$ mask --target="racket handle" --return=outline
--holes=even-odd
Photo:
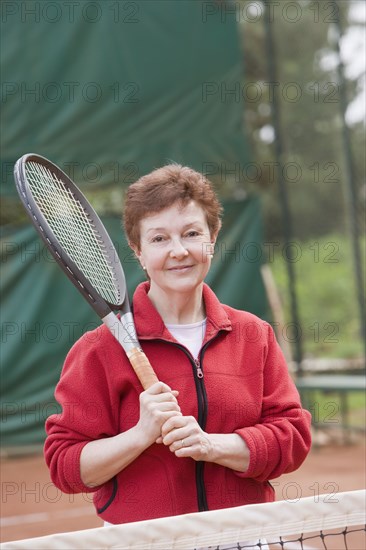
[[[145,390],[154,384],[159,381],[146,355],[141,349],[137,348],[132,348],[127,354],[130,362],[136,374],[144,389]]]

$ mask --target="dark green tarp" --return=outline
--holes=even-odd
[[[2,299],[2,332],[1,336],[2,356],[1,366],[2,382],[2,443],[4,447],[33,444],[44,441],[44,422],[48,415],[56,411],[53,393],[67,352],[77,338],[100,324],[100,320],[63,273],[44,247],[32,226],[26,226],[17,230],[3,231],[1,242],[3,271],[1,283]],[[259,269],[262,259],[262,224],[258,198],[237,202],[225,203],[225,222],[217,244],[213,264],[207,280],[222,301],[237,308],[247,309],[263,317],[267,316],[265,295]],[[103,219],[124,265],[130,296],[138,283],[144,279],[144,274],[127,246],[118,218]]]
[[[120,211],[123,189],[139,176],[171,160],[193,167],[208,174],[221,191],[225,185],[230,195],[230,179],[241,180],[244,166],[250,159],[242,126],[244,102],[240,92],[243,76],[243,63],[235,11],[230,3],[203,0],[155,1],[81,0],[77,2],[20,0],[1,2],[1,63],[2,67],[1,106],[1,193],[6,205],[16,201],[12,172],[15,160],[24,154],[32,152],[46,156],[67,172],[90,198],[94,191],[99,191],[98,212]],[[42,442],[44,419],[56,409],[52,396],[66,352],[75,340],[99,321],[43,248],[33,229],[28,226],[4,228],[2,242],[3,271],[2,278],[2,442],[5,447]],[[226,204],[225,223],[209,279],[222,301],[266,316],[266,306],[257,258],[261,257],[261,218],[257,198]],[[125,265],[130,292],[143,277],[123,240],[118,218],[104,219]],[[101,200],[100,193],[114,206],[111,211]],[[12,213],[6,212],[7,221],[11,221]]]
[[[2,178],[1,189],[3,194],[14,194],[12,171],[15,160],[24,153],[36,153],[46,156],[74,177],[78,185],[100,186],[131,183],[139,176],[171,160],[208,172],[220,180],[225,180],[226,167],[232,169],[240,163],[239,173],[249,158],[243,132],[243,99],[240,92],[243,75],[243,65],[235,13],[222,3],[199,0],[159,1],[154,0],[53,2],[25,1],[3,2],[1,59],[2,65],[2,131],[1,142]]]

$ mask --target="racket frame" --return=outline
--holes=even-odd
[[[38,233],[63,271],[97,313],[101,319],[110,313],[113,308],[127,313],[129,309],[125,278],[121,267],[117,277],[119,290],[124,299],[121,304],[112,304],[103,298],[83,274],[75,263],[59,243],[52,229],[36,203],[28,183],[25,166],[27,162],[35,162],[50,170],[60,179],[67,189],[80,203],[103,238],[110,251],[117,255],[115,248],[106,230],[95,211],[82,193],[63,171],[44,157],[34,154],[26,154],[16,162],[14,170],[14,178],[19,195],[30,218]],[[113,262],[118,266],[119,262]]]
[[[14,169],[14,178],[19,196],[36,230],[58,264],[70,280],[98,315],[124,349],[144,389],[148,388],[158,380],[145,354],[141,349],[136,332],[133,316],[131,312],[127,293],[124,272],[114,246],[104,226],[95,211],[82,193],[67,175],[60,168],[44,157],[33,153],[29,153],[21,157],[16,163]],[[77,199],[99,232],[110,253],[114,253],[112,261],[117,273],[118,290],[123,301],[119,304],[113,304],[103,298],[83,274],[58,241],[48,222],[35,201],[27,180],[25,164],[32,161],[39,164],[53,172],[62,182],[70,193]],[[114,308],[122,313],[120,318],[113,312]]]

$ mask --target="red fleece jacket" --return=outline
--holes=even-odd
[[[269,480],[299,468],[310,448],[310,413],[301,407],[298,393],[289,375],[284,358],[270,325],[251,314],[221,304],[208,286],[204,285],[203,295],[207,314],[207,329],[200,355],[200,364],[205,377],[198,379],[196,365],[188,350],[175,341],[147,296],[149,284],[144,282],[136,290],[133,301],[136,329],[143,349],[149,358],[160,380],[179,391],[179,403],[183,414],[195,416],[207,433],[237,433],[245,440],[250,452],[249,468],[243,474],[213,463],[197,462],[190,458],[178,458],[163,444],[153,444],[114,478],[101,486],[91,489],[84,485],[80,476],[80,454],[84,445],[93,440],[113,436],[135,426],[139,417],[139,395],[142,389],[120,345],[104,326],[85,334],[72,348],[67,357],[55,395],[62,408],[62,413],[49,417],[46,424],[45,456],[54,484],[66,493],[95,491],[94,502],[98,513],[103,519],[112,523],[120,523],[275,500]]]

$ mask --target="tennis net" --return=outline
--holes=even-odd
[[[113,549],[128,550],[230,550],[301,550],[319,549],[336,550],[340,549],[353,550],[364,550],[366,546],[365,515],[366,491],[361,490],[304,498],[294,501],[280,501],[184,515],[100,528],[52,535],[36,538],[2,543],[1,548],[5,550],[43,550]]]

